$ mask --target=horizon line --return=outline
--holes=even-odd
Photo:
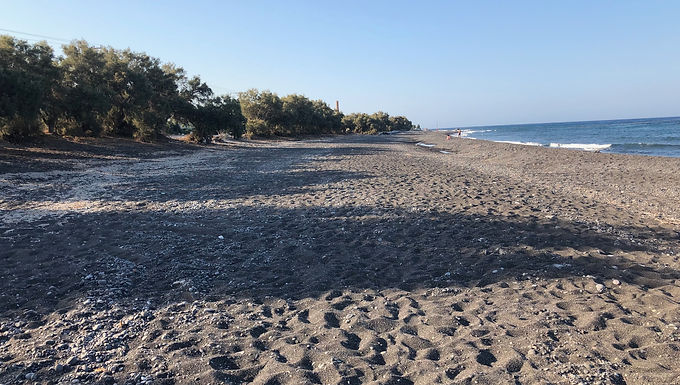
[[[479,125],[463,126],[459,126],[436,128],[426,128],[432,130],[441,130],[461,128],[497,127],[526,125],[554,124],[575,123],[603,122],[610,121],[624,121],[633,120],[656,119],[671,119],[675,118],[680,119],[680,115],[676,116],[667,116],[647,117],[627,118],[605,119],[586,120],[564,121],[537,122],[525,123],[516,123],[494,124]]]

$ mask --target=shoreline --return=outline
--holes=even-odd
[[[610,148],[615,144],[582,143],[560,143],[552,142],[547,144],[529,141],[527,142],[508,140],[496,140],[481,138],[470,137],[469,134],[476,131],[466,132],[468,130],[463,130],[461,137],[455,136],[456,130],[432,130],[422,132],[436,132],[451,133],[451,139],[460,139],[479,140],[496,143],[512,144],[517,145],[537,147],[563,149],[600,153],[623,154],[632,155],[653,156],[679,158],[680,155],[675,156],[665,155],[653,155],[633,153],[605,151]]]
[[[496,142],[549,147],[566,148],[598,152],[645,155],[649,156],[680,157],[680,143],[674,133],[677,126],[680,122],[680,118],[672,117],[659,118],[612,120],[573,122],[545,123],[492,126],[481,126],[460,128],[464,137],[472,139],[487,140]],[[432,132],[455,132],[459,129],[436,129]],[[576,134],[564,136],[570,132]],[[631,125],[637,128],[631,129]],[[598,135],[592,135],[598,131]]]

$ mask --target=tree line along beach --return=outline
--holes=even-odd
[[[389,135],[349,135],[290,140],[246,140],[200,146],[172,141],[147,145],[124,139],[45,139],[42,144],[0,143],[0,383],[187,384],[191,383],[326,384],[538,383],[545,384],[678,384],[680,296],[678,264],[680,212],[680,159],[587,152],[447,137],[443,132],[410,132]]]

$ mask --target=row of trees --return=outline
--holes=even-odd
[[[45,130],[54,134],[80,136],[95,136],[106,135],[132,137],[146,141],[155,139],[172,123],[194,127],[193,134],[198,141],[220,130],[227,131],[238,138],[243,132],[245,124],[237,99],[215,96],[210,88],[197,77],[188,78],[182,68],[162,63],[157,59],[142,53],[89,46],[85,41],[76,41],[63,47],[64,56],[55,58],[52,48],[42,41],[33,45],[9,36],[0,36],[0,136],[12,140],[20,140]]]
[[[44,131],[59,135],[82,136],[122,136],[147,141],[155,140],[164,132],[188,128],[194,141],[208,141],[217,132],[226,132],[238,139],[245,133],[250,136],[289,136],[332,133],[373,133],[385,131],[412,129],[412,123],[403,117],[389,117],[386,113],[345,115],[332,109],[321,100],[311,100],[301,95],[289,95],[282,98],[269,91],[250,90],[239,94],[238,98],[215,95],[210,87],[198,77],[188,77],[183,69],[142,53],[88,45],[85,41],[75,41],[63,47],[64,57],[56,57],[51,47],[45,41],[33,44],[7,36],[0,36],[0,137],[11,140],[21,140]]]
[[[357,113],[346,115],[334,110],[321,100],[311,100],[304,96],[295,94],[280,97],[276,94],[269,91],[260,91],[252,89],[238,94],[242,112],[246,120],[246,133],[250,136],[291,136],[319,134],[362,133],[373,134],[386,131],[401,130],[409,130],[413,128],[413,123],[403,116],[391,117],[382,111],[370,115],[363,113]]]

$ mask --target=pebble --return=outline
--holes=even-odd
[[[67,365],[72,366],[76,365],[78,362],[78,358],[74,356],[70,358],[66,361]]]
[[[30,381],[35,379],[36,378],[36,374],[31,372],[32,373],[26,373],[24,377],[25,377],[25,379]]]
[[[615,285],[620,285],[621,283],[619,280],[615,279],[611,282]]]
[[[602,284],[597,284],[595,287],[598,292],[600,293],[604,292],[606,287]]]

